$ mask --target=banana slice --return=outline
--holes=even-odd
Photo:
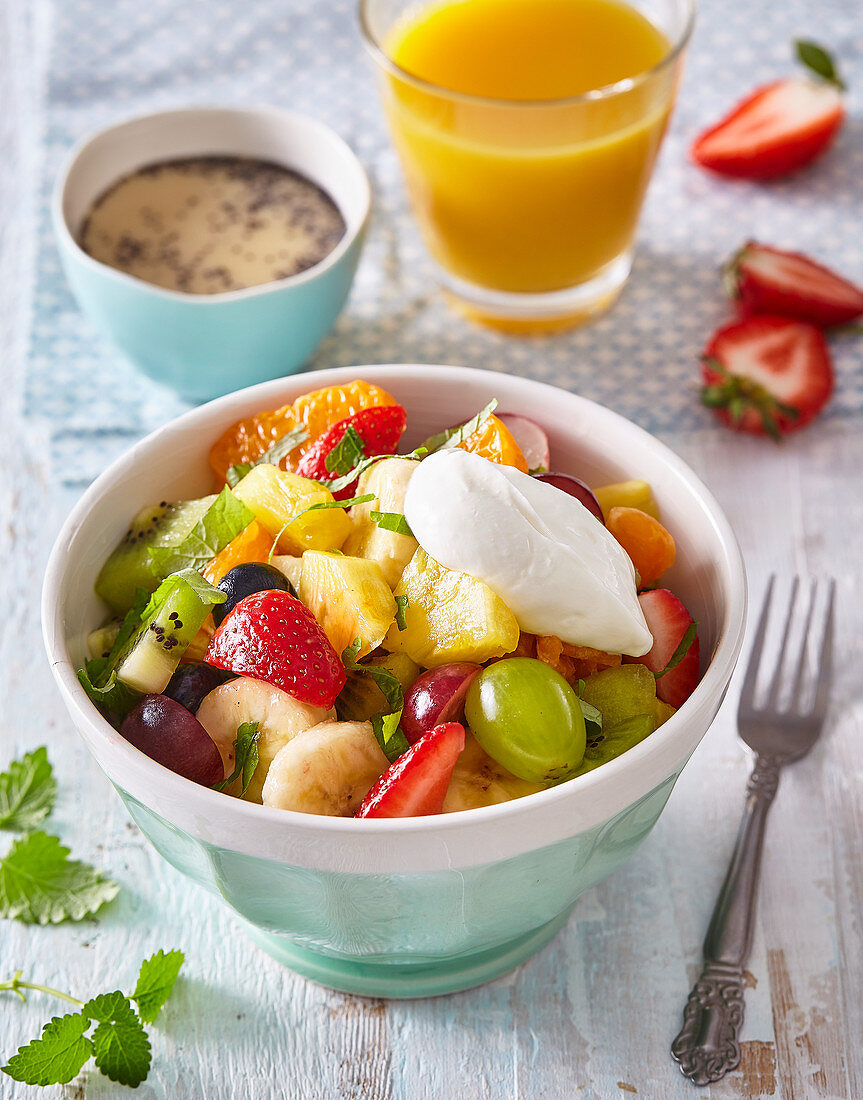
[[[471,733],[467,732],[465,748],[457,761],[443,806],[444,813],[492,805],[524,796],[545,789],[542,785],[518,778],[504,768],[485,752]]]
[[[225,775],[231,775],[235,764],[234,743],[238,727],[245,722],[257,721],[259,725],[258,751],[259,763],[245,796],[245,800],[260,803],[265,778],[276,754],[297,735],[333,716],[333,711],[303,703],[279,688],[251,677],[239,677],[216,688],[205,697],[195,715],[218,747],[225,766]],[[239,795],[239,784],[228,788],[229,793]]]
[[[388,761],[378,744],[370,722],[348,722],[326,721],[299,734],[278,752],[271,765],[264,784],[262,800],[264,805],[301,812],[334,816],[352,816],[376,781],[388,766]]]

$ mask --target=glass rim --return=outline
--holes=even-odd
[[[364,44],[377,63],[392,76],[427,93],[474,106],[537,109],[569,106],[582,103],[599,102],[638,88],[672,65],[682,53],[692,35],[696,10],[695,0],[681,0],[685,13],[684,26],[666,54],[652,66],[630,77],[571,96],[524,100],[495,97],[460,92],[418,77],[400,66],[389,56],[371,30],[368,12],[372,0],[359,0],[359,24]]]

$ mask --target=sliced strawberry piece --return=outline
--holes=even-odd
[[[406,425],[406,411],[399,405],[370,407],[335,424],[320,436],[301,458],[297,466],[297,473],[310,479],[326,483],[346,474],[364,457],[394,454]],[[356,485],[356,481],[332,494],[340,501],[354,496]],[[348,430],[352,429],[349,439],[345,441]],[[330,456],[330,467],[326,462]]]
[[[692,145],[691,156],[695,162],[720,174],[754,180],[763,180],[787,174],[804,166],[826,151],[842,124],[845,116],[841,89],[834,83],[817,83],[804,79],[795,78],[776,81],[757,90],[739,104],[718,123],[701,134]]]
[[[741,313],[745,316],[762,313],[781,314],[823,326],[847,324],[863,314],[863,290],[804,255],[749,241],[726,264],[723,271],[725,285],[730,297],[737,301]]]
[[[441,813],[455,764],[465,745],[465,729],[460,723],[443,723],[422,736],[413,746],[388,767],[368,794],[357,812],[356,817],[404,817],[432,815]]]
[[[648,626],[654,639],[654,644],[649,653],[642,657],[627,660],[633,663],[642,663],[654,674],[662,672],[671,662],[687,631],[693,623],[693,619],[681,601],[666,588],[642,592],[638,598]],[[657,695],[659,699],[675,707],[681,706],[693,691],[699,681],[699,641],[696,633],[694,638],[677,664],[657,679]]]
[[[829,352],[821,330],[812,324],[774,315],[759,315],[723,327],[714,334],[704,351],[702,401],[728,426],[736,430],[769,435],[777,440],[781,434],[801,429],[818,414],[833,392],[833,373]]]
[[[211,665],[241,675],[247,675],[274,685],[303,702],[326,708],[331,707],[346,681],[346,674],[340,659],[312,614],[301,602],[287,592],[271,590],[252,594],[241,600],[225,618],[211,639],[205,659]]]

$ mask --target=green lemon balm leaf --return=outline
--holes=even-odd
[[[147,1023],[153,1022],[168,999],[172,991],[185,957],[182,951],[174,950],[166,952],[160,950],[142,962],[135,989],[131,996],[137,1005],[140,1018]]]
[[[698,622],[692,621],[687,628],[682,637],[681,640],[664,669],[654,674],[656,679],[658,680],[667,673],[673,670],[683,660],[696,638]]]
[[[413,537],[413,533],[406,520],[405,515],[398,513],[390,512],[370,511],[370,517],[377,525],[380,528],[411,537]]]
[[[586,723],[591,723],[600,733],[602,729],[602,715],[600,710],[580,698],[578,700]]]
[[[234,741],[235,759],[235,765],[233,773],[222,781],[214,785],[214,789],[222,791],[241,778],[241,797],[245,795],[253,777],[259,761],[258,739],[260,735],[259,723],[255,721],[241,724],[238,728],[236,737]]]
[[[468,421],[459,427],[447,429],[430,437],[420,447],[430,454],[443,449],[450,449],[455,447],[475,433],[491,416],[498,405],[497,399],[492,399],[487,405]]]
[[[98,995],[84,1005],[83,1014],[98,1024],[92,1036],[93,1052],[97,1068],[112,1080],[135,1088],[148,1076],[151,1060],[151,1050],[149,1040],[139,1018],[133,1009],[129,998],[119,991]]]
[[[33,1085],[65,1084],[72,1080],[80,1071],[93,1052],[93,1044],[85,1034],[90,1025],[90,1019],[82,1012],[52,1018],[44,1027],[40,1038],[21,1048],[2,1069],[3,1073],[18,1081]]]
[[[404,705],[404,693],[400,682],[394,674],[382,666],[358,663],[356,658],[361,646],[360,638],[356,638],[352,644],[342,652],[342,661],[347,670],[366,674],[373,680],[385,698],[389,711],[373,716],[371,721],[374,732],[381,748],[391,763],[400,757],[410,746],[399,724]]]
[[[225,487],[193,528],[178,545],[165,547],[150,547],[148,551],[154,573],[163,577],[183,569],[200,569],[220,552],[252,522],[254,515],[248,507],[231,492],[230,488]]]
[[[365,457],[365,446],[361,436],[352,425],[348,425],[341,440],[326,455],[324,464],[327,471],[338,476],[343,476],[352,471]]]
[[[0,828],[18,831],[25,831],[35,828],[52,810],[56,796],[56,783],[51,765],[47,757],[47,750],[44,746],[24,755],[20,760],[12,761],[7,772],[0,773]]]
[[[407,594],[395,596],[395,601],[397,606],[397,610],[395,620],[399,631],[404,631],[407,627],[406,614],[409,604],[409,598]]]
[[[16,840],[0,863],[0,917],[17,919],[25,923],[50,924],[69,919],[77,921],[95,912],[118,893],[119,887],[100,872],[85,863],[69,859],[70,851],[55,837],[38,830]]]
[[[235,488],[246,474],[250,472],[252,468],[252,464],[248,463],[242,463],[230,466],[226,473],[226,480],[228,485],[231,489]]]
[[[309,438],[309,431],[302,426],[289,431],[274,442],[267,451],[250,465],[255,466],[265,464],[277,465],[297,447]]]

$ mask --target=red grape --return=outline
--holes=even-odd
[[[524,455],[529,469],[543,468],[548,469],[550,462],[550,455],[548,439],[546,433],[536,422],[517,414],[499,413],[498,417],[507,427]]]
[[[569,474],[557,473],[547,473],[535,475],[538,480],[548,483],[579,500],[604,525],[604,515],[597,499],[588,486],[579,479]]]
[[[459,662],[431,669],[419,676],[407,691],[401,722],[401,727],[408,741],[413,744],[426,733],[441,724],[460,720],[463,713],[464,701],[468,688],[476,675],[481,671],[481,665],[467,662]]]
[[[181,704],[163,695],[151,694],[144,696],[134,709],[126,716],[120,728],[121,735],[147,756],[179,775],[205,786],[212,786],[224,778],[224,767],[218,748],[200,722]]]

